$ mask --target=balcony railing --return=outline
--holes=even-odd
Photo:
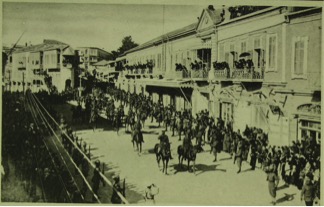
[[[263,78],[263,70],[246,69],[234,69],[232,73],[232,79],[253,79],[262,80]]]
[[[257,69],[251,68],[253,69],[232,69],[228,70],[228,69],[219,70],[215,70],[214,75],[216,80],[233,79],[244,80],[242,79],[249,80],[263,80],[264,76],[263,69],[259,68]]]
[[[199,70],[191,70],[191,78],[202,78],[200,79],[208,78],[208,71],[206,70],[201,69]]]
[[[229,70],[225,69],[221,70],[215,70],[214,75],[216,79],[226,79],[230,78],[230,75]]]

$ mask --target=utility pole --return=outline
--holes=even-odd
[[[22,79],[23,89],[23,93],[25,93],[25,72],[22,73],[22,78],[23,80]]]

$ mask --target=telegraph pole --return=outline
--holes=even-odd
[[[23,71],[22,76],[23,74],[22,79],[23,89],[23,93],[25,93],[25,74]]]

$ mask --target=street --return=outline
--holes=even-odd
[[[106,120],[102,120],[98,128],[94,131],[84,126],[77,125],[73,126],[78,136],[88,143],[91,147],[91,157],[105,163],[108,168],[105,172],[106,175],[119,174],[122,180],[125,178],[127,186],[126,194],[126,198],[131,204],[134,203],[145,205],[145,200],[139,195],[143,195],[146,185],[153,183],[157,185],[160,190],[156,198],[156,205],[179,205],[183,204],[192,205],[270,205],[271,199],[268,190],[268,184],[266,180],[266,175],[262,170],[258,169],[251,171],[248,163],[244,162],[242,168],[242,172],[237,175],[237,166],[233,162],[229,154],[223,152],[219,154],[217,162],[213,162],[213,157],[209,152],[210,147],[207,145],[203,146],[205,151],[197,155],[196,164],[196,174],[187,171],[187,161],[182,162],[184,165],[182,169],[178,165],[177,147],[183,142],[178,140],[178,136],[171,137],[172,132],[166,132],[170,139],[173,159],[169,161],[168,175],[162,174],[162,161],[159,169],[153,149],[155,144],[158,143],[158,134],[162,132],[163,127],[157,128],[158,124],[154,122],[152,124],[148,119],[144,131],[144,141],[142,153],[137,152],[132,146],[130,133],[125,131],[122,127],[118,134],[112,130],[110,125]],[[282,181],[279,184],[277,194],[277,201],[278,205],[284,205],[295,206],[304,204],[300,200],[300,192],[295,186],[285,187]],[[56,107],[67,116],[70,116],[70,105]],[[69,123],[70,118],[66,117]],[[132,191],[138,193],[128,193]]]

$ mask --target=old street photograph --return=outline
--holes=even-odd
[[[321,69],[323,61],[322,22],[323,13],[321,5],[243,5],[199,4],[143,4],[20,2],[2,2],[2,68],[1,183],[1,202],[5,204],[67,204],[160,205],[302,206],[323,205],[321,190]]]

